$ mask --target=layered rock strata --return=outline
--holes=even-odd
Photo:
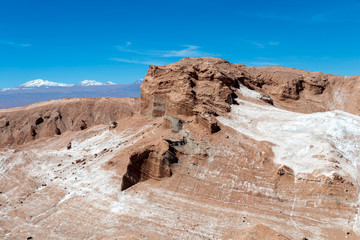
[[[27,238],[94,239],[132,238],[139,239],[360,239],[359,199],[360,121],[358,104],[360,77],[343,77],[280,67],[253,68],[213,58],[187,58],[176,63],[164,66],[150,66],[141,88],[142,95],[140,104],[134,100],[107,108],[103,104],[100,111],[93,113],[97,100],[92,100],[95,105],[84,105],[93,115],[91,122],[73,109],[66,117],[67,121],[74,118],[78,124],[67,124],[66,131],[56,125],[55,115],[47,120],[45,115],[49,109],[60,109],[64,120],[66,109],[59,107],[58,102],[52,102],[46,111],[37,111],[38,104],[21,110],[28,124],[20,122],[13,129],[25,129],[26,141],[12,129],[14,141],[5,140],[17,149],[3,148],[0,152],[1,173],[0,190],[0,236],[5,239]],[[13,112],[1,112],[0,127],[5,129],[13,124]],[[61,131],[61,135],[57,135],[56,129],[48,130],[52,133],[43,135],[40,128],[49,121]],[[30,118],[29,111],[42,113]],[[34,125],[35,137],[30,127]]]

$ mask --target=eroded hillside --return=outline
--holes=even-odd
[[[359,202],[360,122],[358,102],[360,77],[348,78],[279,67],[253,68],[213,58],[186,58],[177,63],[164,66],[151,66],[142,85],[141,106],[137,100],[91,99],[75,104],[76,100],[56,101],[0,112],[1,133],[0,172],[0,235],[4,239],[34,238],[43,239],[184,239],[359,239],[360,233]],[[62,117],[62,123],[56,118],[58,111]],[[84,121],[87,128],[81,128]]]
[[[65,99],[54,101],[41,102],[25,107],[21,107],[10,109],[4,109],[0,110],[0,146],[5,146],[22,145],[33,140],[62,134],[69,130],[72,131],[84,130],[89,127],[101,124],[117,124],[116,122],[121,119],[133,116],[138,109],[139,103],[138,98],[97,98],[81,98],[79,99]]]

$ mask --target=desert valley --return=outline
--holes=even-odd
[[[141,98],[72,98],[40,102],[27,106],[0,110],[0,239],[235,239],[239,240],[262,239],[308,239],[360,239],[360,76],[345,77],[282,67],[249,67],[217,58],[206,57],[200,58],[190,57],[168,65],[151,65],[141,85]]]

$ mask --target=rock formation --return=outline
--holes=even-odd
[[[37,103],[28,107],[20,107],[12,109],[6,109],[0,110],[0,146],[6,146],[24,144],[33,140],[45,137],[51,137],[55,135],[60,135],[69,130],[83,130],[94,125],[115,123],[118,119],[131,117],[138,110],[138,99],[134,98],[123,99],[115,98],[101,98],[97,99],[91,98],[82,98],[78,99],[67,99]]]
[[[151,66],[141,86],[142,99],[96,99],[64,100],[36,104],[23,108],[0,111],[0,198],[0,236],[4,239],[28,238],[83,239],[262,239],[360,239],[359,197],[360,127],[359,91],[360,77],[342,77],[280,67],[253,68],[214,58],[187,58],[167,66]]]

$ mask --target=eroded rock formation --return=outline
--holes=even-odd
[[[130,156],[129,163],[127,167],[126,172],[123,176],[122,181],[121,190],[125,190],[130,187],[140,182],[150,179],[160,180],[161,178],[168,177],[172,176],[172,164],[177,163],[178,161],[175,148],[165,141],[163,141],[157,145],[145,146],[143,150],[134,153]]]
[[[359,197],[360,128],[359,107],[359,77],[343,77],[280,67],[253,68],[213,58],[186,58],[176,63],[164,66],[150,66],[141,88],[142,96],[140,104],[136,99],[119,100],[97,99],[56,101],[0,112],[0,130],[1,134],[0,169],[0,236],[5,239],[34,237],[33,238],[111,239],[115,237],[136,239],[360,239]],[[17,149],[7,148],[9,143]]]
[[[83,130],[94,125],[105,124],[110,124],[120,119],[131,117],[137,111],[139,104],[138,99],[134,98],[121,99],[117,98],[101,98],[97,99],[91,98],[82,98],[80,99],[66,99],[39,103],[31,105],[27,107],[20,107],[12,109],[8,109],[0,110],[0,147],[5,146],[24,144],[35,139],[60,135],[68,130],[73,131]]]

